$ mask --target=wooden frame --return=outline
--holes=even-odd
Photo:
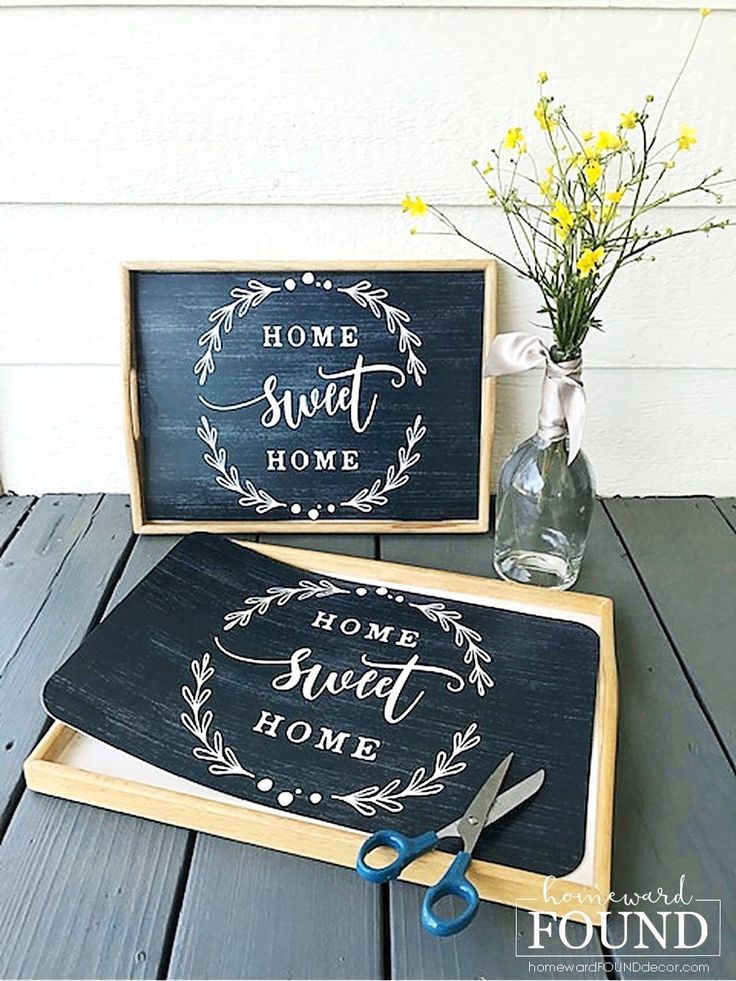
[[[544,875],[480,861],[472,862],[470,874],[483,899],[580,919],[585,914],[594,920],[607,909],[610,886],[612,819],[617,712],[617,684],[613,629],[613,605],[611,599],[574,593],[556,593],[528,586],[516,586],[478,577],[271,545],[237,543],[243,546],[310,572],[354,578],[369,583],[455,596],[494,606],[580,622],[592,627],[600,636],[600,654],[584,860],[571,875],[547,883]],[[28,788],[48,794],[344,866],[353,866],[363,835],[355,831],[258,807],[167,775],[169,787],[72,765],[63,757],[75,739],[92,741],[57,721],[27,759],[24,768]],[[428,885],[438,880],[452,856],[434,851],[411,865],[402,878]]]
[[[122,264],[124,309],[122,355],[124,432],[130,483],[131,511],[134,532],[141,534],[184,534],[197,531],[231,534],[264,532],[285,533],[417,533],[438,531],[462,533],[487,531],[489,526],[491,449],[495,412],[495,379],[483,377],[481,385],[480,446],[477,519],[467,520],[430,521],[360,520],[320,520],[318,527],[310,520],[271,520],[181,521],[148,520],[142,488],[143,457],[141,436],[130,274],[147,271],[226,272],[253,268],[277,271],[315,265],[314,260],[268,262],[250,260],[234,262],[169,262],[135,261]],[[338,271],[394,270],[423,271],[484,270],[485,275],[482,358],[483,362],[496,332],[496,263],[492,260],[427,261],[319,262],[320,267]]]

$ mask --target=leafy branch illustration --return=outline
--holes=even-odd
[[[216,481],[223,488],[239,495],[238,503],[243,507],[254,507],[258,514],[264,514],[276,508],[286,507],[286,504],[275,499],[264,489],[256,487],[251,480],[246,479],[243,484],[237,467],[232,464],[228,466],[226,449],[218,446],[218,430],[211,424],[206,416],[202,415],[200,419],[200,425],[197,429],[197,434],[210,450],[201,457],[205,463],[217,472]]]
[[[480,743],[481,737],[477,733],[477,724],[472,722],[464,732],[457,731],[453,734],[451,751],[448,753],[442,750],[437,753],[432,771],[428,773],[426,767],[418,767],[402,789],[402,778],[395,778],[382,787],[374,785],[343,795],[332,795],[333,799],[344,802],[366,817],[373,817],[379,808],[392,813],[400,813],[404,808],[404,802],[407,798],[432,796],[441,793],[444,789],[447,778],[463,771],[466,767],[466,762],[457,758]]]
[[[380,287],[372,287],[370,280],[362,280],[348,287],[339,287],[337,291],[348,295],[360,308],[367,309],[378,319],[385,318],[388,332],[396,336],[399,352],[406,355],[406,371],[414,380],[420,388],[428,369],[415,351],[423,345],[420,337],[407,326],[411,320],[410,314],[403,310],[386,302],[388,298],[388,291]]]
[[[198,345],[206,349],[192,369],[199,379],[199,385],[204,385],[208,377],[215,372],[215,355],[222,350],[223,335],[232,332],[236,316],[241,319],[253,308],[257,307],[272,294],[280,291],[281,287],[270,286],[255,279],[250,279],[247,283],[247,288],[235,287],[230,290],[231,302],[219,307],[210,313],[208,320],[211,325],[199,336]]]
[[[370,512],[373,508],[388,504],[388,494],[407,483],[410,478],[409,470],[421,460],[421,453],[415,451],[416,446],[426,434],[427,428],[422,423],[422,417],[420,413],[405,431],[406,444],[398,449],[397,464],[391,464],[382,478],[378,478],[370,487],[364,487],[349,499],[341,502],[341,506],[353,508],[364,513]]]
[[[416,609],[432,622],[439,624],[443,631],[452,633],[457,647],[467,647],[463,659],[465,664],[472,665],[468,680],[471,685],[475,685],[478,695],[482,697],[488,689],[494,686],[494,681],[484,668],[482,664],[491,662],[492,658],[490,654],[478,645],[483,639],[478,632],[462,623],[462,613],[448,609],[443,602],[413,603],[409,605]]]
[[[184,685],[181,690],[182,697],[189,707],[190,713],[182,712],[180,718],[183,725],[201,744],[192,748],[192,755],[199,760],[207,762],[209,772],[214,775],[239,775],[253,778],[254,774],[243,767],[233,749],[225,744],[221,731],[213,726],[213,712],[209,709],[203,709],[213,691],[206,685],[215,673],[215,669],[210,665],[211,655],[207,652],[202,655],[201,662],[195,659],[191,663],[191,671],[196,683],[194,692],[188,685]]]
[[[246,598],[244,609],[230,612],[224,616],[224,630],[230,630],[236,627],[246,627],[254,616],[262,616],[266,614],[274,603],[278,606],[283,606],[292,600],[303,601],[315,598],[323,598],[339,594],[346,594],[350,591],[339,587],[326,579],[320,579],[316,583],[309,580],[303,579],[295,587],[281,586],[273,586],[266,591],[266,595]]]

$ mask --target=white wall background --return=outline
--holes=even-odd
[[[635,0],[577,5],[565,0],[496,3],[471,0],[352,3],[239,2],[134,4],[0,3],[0,471],[5,487],[20,492],[126,490],[119,374],[120,296],[118,264],[123,259],[290,259],[471,257],[474,252],[453,237],[411,237],[396,203],[409,190],[448,207],[467,228],[494,246],[505,245],[500,219],[487,207],[467,164],[512,124],[527,123],[536,98],[536,74],[543,67],[582,128],[614,127],[620,111],[639,105],[645,92],[664,95],[687,47],[698,16],[679,0]],[[602,310],[608,330],[585,348],[589,411],[586,442],[603,494],[736,493],[736,230],[680,240],[664,247],[657,261],[623,274]],[[736,1],[708,19],[695,59],[672,106],[671,125],[696,124],[700,139],[691,162],[697,170],[721,163],[736,176]],[[533,429],[540,378],[534,374],[499,382],[495,463]],[[499,325],[502,330],[527,328],[539,304],[530,288],[504,272],[500,279]],[[694,206],[671,209],[666,223],[699,222],[714,212]],[[718,215],[736,219],[736,194],[732,193]]]

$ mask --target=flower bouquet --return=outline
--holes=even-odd
[[[716,204],[721,202],[721,167],[709,171],[699,180],[676,184],[678,160],[698,143],[694,127],[684,123],[673,132],[663,124],[672,96],[691,57],[709,9],[703,7],[693,41],[661,109],[653,116],[654,97],[646,94],[640,106],[623,111],[612,129],[579,131],[572,125],[567,108],[548,93],[548,73],[538,75],[539,95],[533,115],[541,135],[539,150],[530,149],[523,127],[512,126],[484,165],[472,161],[491,205],[504,213],[517,255],[513,260],[498,254],[467,235],[444,211],[418,197],[406,196],[402,209],[412,217],[432,216],[440,225],[424,234],[456,235],[492,256],[539,288],[544,325],[553,331],[552,345],[527,332],[502,333],[494,340],[485,369],[487,375],[504,375],[543,365],[545,372],[537,433],[516,448],[502,466],[496,505],[495,568],[504,579],[559,588],[570,588],[578,577],[593,507],[594,481],[590,465],[581,448],[586,403],[582,380],[582,346],[590,331],[602,329],[597,310],[617,274],[626,266],[652,258],[651,252],[669,239],[727,228],[729,221],[711,219],[689,227],[661,227],[656,221],[659,209],[685,197],[699,196]]]

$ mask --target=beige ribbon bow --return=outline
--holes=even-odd
[[[561,363],[555,363],[548,348],[539,337],[525,332],[511,332],[498,335],[491,346],[484,369],[484,376],[496,376],[518,373],[544,364],[545,370],[538,423],[538,435],[544,440],[553,440],[569,434],[568,464],[572,462],[580,451],[586,414],[586,396],[581,378],[582,370],[582,359],[578,357]]]

